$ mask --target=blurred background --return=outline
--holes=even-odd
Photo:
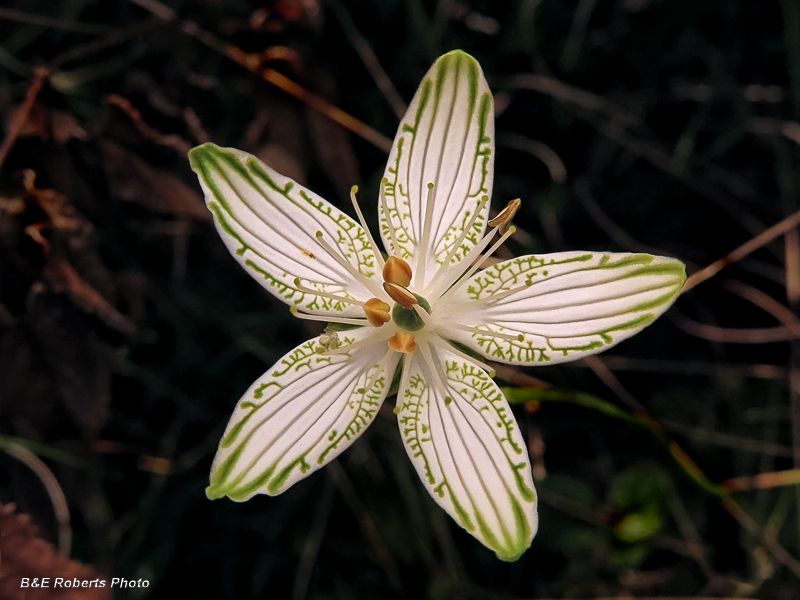
[[[272,0],[6,0],[0,8],[0,436],[0,598],[49,598],[47,589],[20,596],[19,576],[59,573],[147,580],[150,586],[114,591],[117,598],[326,599],[759,598],[785,600],[800,598],[800,237],[800,3],[795,0]],[[673,256],[687,262],[691,287],[658,323],[599,357],[562,366],[498,371],[529,445],[540,497],[540,530],[529,551],[515,564],[502,563],[435,506],[407,460],[389,400],[374,424],[338,461],[277,497],[259,496],[246,503],[206,500],[204,490],[215,449],[238,397],[275,361],[314,332],[237,266],[217,235],[185,153],[205,141],[247,150],[349,212],[348,188],[357,183],[368,222],[375,224],[377,188],[400,115],[435,57],[457,47],[478,58],[496,98],[497,138],[494,208],[520,196],[517,233],[499,255],[574,250],[638,251]],[[74,590],[62,598],[108,598],[109,590]]]

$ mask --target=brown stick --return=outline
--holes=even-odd
[[[741,259],[780,236],[786,233],[800,224],[800,211],[797,211],[761,233],[725,256],[690,276],[685,283],[681,291],[682,294],[715,275],[725,267]]]
[[[14,115],[0,149],[0,169],[5,161],[18,136],[26,124],[31,110],[36,99],[45,81],[49,74],[49,69],[45,67],[37,67],[34,72],[34,77],[28,89],[25,99]]]

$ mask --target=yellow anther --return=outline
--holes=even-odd
[[[397,352],[402,352],[408,354],[413,354],[417,349],[417,344],[412,334],[400,331],[398,331],[395,335],[388,339],[388,344],[389,348]]]
[[[366,318],[371,325],[375,327],[379,327],[392,319],[389,312],[391,306],[377,298],[371,298],[364,303],[363,308]]]
[[[394,283],[385,282],[382,287],[390,297],[404,308],[410,308],[417,303],[417,299],[410,291],[403,287]]]
[[[409,286],[412,276],[412,270],[409,264],[404,260],[394,256],[390,256],[387,260],[383,268],[383,277],[385,282],[396,284],[405,288]]]
[[[521,205],[521,199],[514,199],[508,203],[506,207],[494,218],[488,222],[489,226],[494,227],[499,226],[499,231],[501,235],[506,233]]]

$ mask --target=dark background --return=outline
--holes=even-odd
[[[681,297],[664,318],[595,361],[501,373],[505,386],[551,383],[558,391],[514,410],[531,447],[540,500],[540,530],[530,550],[516,564],[501,563],[431,501],[404,454],[390,400],[373,425],[337,462],[275,498],[259,496],[244,504],[204,498],[211,458],[235,403],[250,384],[283,354],[318,330],[309,329],[237,266],[215,232],[185,153],[204,141],[242,148],[349,211],[348,188],[357,183],[367,220],[375,223],[377,188],[387,156],[380,137],[394,137],[398,114],[437,55],[458,47],[478,58],[496,98],[497,134],[494,208],[520,196],[519,232],[507,245],[514,254],[568,250],[646,251],[681,258],[692,274],[800,209],[800,3],[792,0],[524,0],[513,1],[323,0],[227,1],[11,0],[0,6],[0,109],[5,118],[0,179],[0,448],[0,500],[31,516],[45,539],[62,544],[71,532],[73,558],[109,576],[150,580],[150,588],[121,591],[119,598],[499,599],[699,596],[783,599],[800,598],[800,528],[793,447],[800,448],[800,395],[800,320],[800,244],[795,229],[770,241]],[[276,71],[371,127],[373,143],[346,129],[271,82]],[[72,519],[60,529],[53,505],[26,450],[45,462],[62,490]],[[369,72],[379,63],[397,98]],[[779,475],[754,482],[728,480],[775,472]]]

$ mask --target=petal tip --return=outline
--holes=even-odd
[[[188,153],[190,164],[193,170],[197,171],[199,166],[204,160],[210,152],[219,152],[223,150],[221,148],[212,143],[209,142],[192,148]]]
[[[505,562],[515,562],[520,559],[523,554],[529,549],[531,543],[529,540],[526,545],[517,547],[500,549],[495,551],[497,558]]]
[[[205,491],[206,495],[209,500],[216,500],[223,497],[227,495],[225,490],[222,486],[213,484],[207,487]]]

